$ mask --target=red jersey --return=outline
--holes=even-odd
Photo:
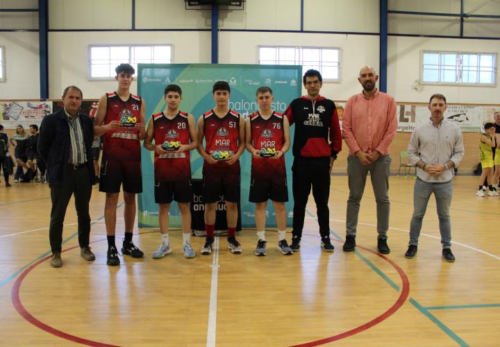
[[[220,118],[211,110],[203,114],[204,124],[204,132],[206,145],[205,150],[207,154],[215,158],[227,158],[237,153],[239,145],[239,130],[241,118],[241,115],[235,111],[230,110],[224,117]],[[220,160],[215,164],[211,165],[206,162],[204,164],[204,170],[225,170],[229,168],[240,171],[239,160],[232,165],[228,165],[224,160]]]
[[[261,158],[256,158],[252,157],[252,177],[264,178],[281,177],[286,176],[285,157],[283,156],[278,159],[273,159],[272,156],[277,151],[281,151],[284,143],[284,134],[283,115],[279,113],[275,112],[266,120],[257,112],[250,116],[252,145],[255,149],[260,151]]]
[[[111,93],[107,93],[107,107],[106,114],[103,125],[115,120],[122,123],[122,127],[106,132],[103,136],[103,153],[109,161],[141,161],[141,153],[139,135],[138,129],[134,127],[136,122],[140,122],[140,111],[142,104],[142,98],[131,93],[127,101],[123,101],[116,92]]]
[[[176,148],[180,145],[188,145],[190,142],[190,137],[188,119],[188,114],[184,112],[179,112],[173,119],[169,119],[162,113],[153,115],[154,129],[154,137],[156,145],[165,144],[170,144],[174,143]],[[189,151],[181,153],[174,152],[162,155],[158,155],[155,151],[155,158],[154,162],[155,172],[155,182],[177,181],[191,178],[190,157]]]

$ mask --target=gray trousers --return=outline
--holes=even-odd
[[[391,159],[389,155],[382,156],[375,162],[366,166],[360,164],[358,157],[350,155],[348,158],[348,179],[350,192],[347,204],[346,231],[348,236],[356,236],[360,203],[364,192],[368,171],[370,174],[374,193],[377,205],[377,230],[379,239],[387,239],[387,233],[389,225],[390,203],[388,194]]]
[[[436,203],[436,207],[439,220],[439,228],[441,235],[442,248],[451,248],[451,224],[449,211],[453,195],[453,184],[452,180],[442,183],[429,183],[417,178],[414,188],[414,210],[410,226],[410,245],[418,246],[418,240],[422,226],[422,222],[426,212],[428,202],[432,194],[434,194]]]

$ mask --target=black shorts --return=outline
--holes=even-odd
[[[92,150],[92,157],[94,161],[98,161],[99,159],[101,149],[99,148],[94,148],[90,149]]]
[[[229,202],[238,203],[240,200],[240,172],[227,171],[229,172],[220,172],[214,173],[212,172],[204,174],[203,180],[204,188],[204,203],[214,203],[220,201],[222,196],[224,196],[224,200]]]
[[[141,163],[139,162],[111,161],[103,159],[101,167],[99,184],[100,183],[99,189],[101,192],[112,193],[119,193],[123,182],[123,191],[130,193],[142,193],[142,182]]]
[[[169,204],[174,200],[179,203],[190,203],[193,197],[191,179],[186,180],[165,182],[155,182],[155,202],[158,204]]]
[[[288,192],[287,181],[286,176],[284,177],[266,179],[256,178],[251,178],[249,198],[249,201],[255,203],[259,203],[268,201],[269,199],[276,202],[288,202]]]

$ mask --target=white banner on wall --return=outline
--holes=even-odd
[[[459,125],[463,132],[480,132],[484,123],[493,121],[493,114],[497,109],[493,107],[473,106],[449,105],[443,117],[448,121],[452,121]],[[398,132],[412,132],[416,126],[429,121],[430,116],[430,112],[427,106],[421,105],[399,105],[397,109],[398,119]]]
[[[6,129],[15,129],[18,125],[22,125],[25,129],[32,124],[40,125],[44,116],[52,113],[53,107],[53,101],[47,101],[43,102],[37,101],[22,101],[14,102],[0,101],[0,122],[4,127]]]

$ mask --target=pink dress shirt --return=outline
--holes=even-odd
[[[397,127],[396,104],[394,98],[384,93],[377,90],[373,96],[369,99],[362,93],[353,96],[347,101],[342,120],[343,138],[349,148],[350,155],[354,155],[360,150],[370,155],[374,150],[378,151],[381,155],[385,155],[389,154],[389,147],[396,135],[397,131]]]

